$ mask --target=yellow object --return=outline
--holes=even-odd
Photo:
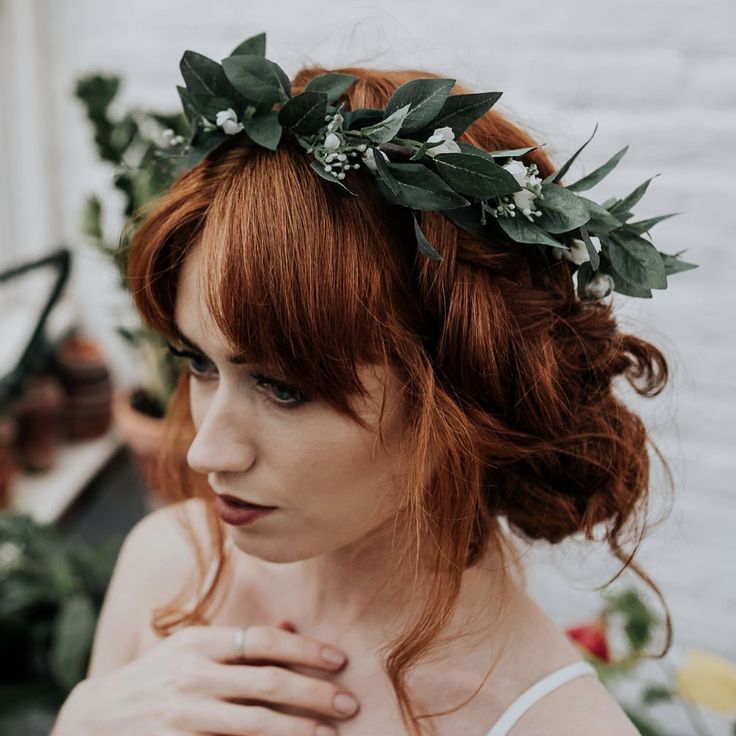
[[[695,704],[729,715],[736,710],[736,664],[723,657],[701,649],[689,649],[682,665],[677,669],[675,681],[678,692],[685,699]]]

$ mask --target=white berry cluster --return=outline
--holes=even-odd
[[[176,146],[181,144],[184,142],[184,138],[180,135],[176,135],[174,129],[168,128],[162,131],[163,136],[169,146]]]

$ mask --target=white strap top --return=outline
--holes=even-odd
[[[506,736],[514,725],[529,708],[549,692],[577,677],[591,673],[597,676],[595,668],[589,663],[581,660],[562,667],[533,684],[517,698],[501,716],[488,733],[487,736]]]

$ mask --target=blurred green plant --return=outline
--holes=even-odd
[[[88,196],[83,210],[82,229],[94,247],[112,260],[118,272],[120,289],[129,292],[125,276],[130,237],[140,217],[141,208],[167,189],[176,175],[174,160],[160,156],[165,130],[169,129],[179,136],[188,132],[188,123],[182,113],[168,113],[134,108],[115,116],[111,110],[121,88],[121,77],[112,75],[91,74],[80,77],[76,82],[75,95],[84,107],[94,133],[94,143],[100,159],[113,167],[112,182],[123,198],[123,214],[126,222],[118,242],[113,244],[106,239],[103,226],[104,214],[102,201],[95,195]],[[115,331],[135,352],[145,367],[147,377],[145,385],[132,392],[131,405],[137,410],[154,417],[163,417],[181,367],[180,362],[167,350],[164,338],[146,326],[139,323],[136,327],[118,326]]]
[[[74,686],[86,676],[96,624],[105,594],[124,535],[113,535],[95,548],[78,539],[67,541],[61,538],[54,524],[38,524],[27,514],[13,510],[2,510],[0,514],[0,734],[20,733],[17,724],[30,713],[54,715]]]
[[[650,608],[640,593],[633,587],[617,592],[606,592],[602,594],[604,605],[594,618],[581,624],[566,628],[565,633],[579,648],[585,659],[593,665],[601,682],[617,697],[617,686],[624,680],[636,680],[642,684],[637,703],[619,702],[622,708],[642,736],[670,736],[650,713],[657,704],[670,703],[682,706],[694,736],[712,736],[698,708],[707,707],[725,714],[732,713],[736,707],[736,664],[705,650],[691,649],[684,663],[676,667],[667,657],[657,660],[665,676],[664,682],[643,681],[637,670],[644,661],[652,659],[646,651],[663,625],[663,619]],[[609,642],[616,636],[624,642],[623,648],[614,655]],[[736,720],[730,725],[730,732],[736,736]]]

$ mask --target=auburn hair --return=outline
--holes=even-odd
[[[614,378],[624,377],[641,396],[657,396],[668,381],[667,360],[654,344],[619,330],[611,302],[581,300],[575,295],[570,261],[546,259],[534,246],[501,243],[459,228],[439,211],[421,211],[421,227],[444,261],[432,260],[418,252],[410,210],[386,203],[363,168],[350,174],[349,184],[359,196],[346,198],[314,173],[302,147],[285,139],[275,152],[254,145],[240,132],[179,177],[168,190],[136,216],[126,237],[128,287],[144,321],[161,334],[175,339],[174,312],[178,271],[192,244],[202,241],[208,264],[207,298],[212,317],[234,349],[288,376],[337,411],[359,420],[350,401],[364,393],[356,368],[363,362],[383,364],[401,376],[409,436],[407,450],[413,466],[405,491],[413,530],[396,564],[415,565],[419,550],[432,552],[434,576],[422,615],[386,646],[385,669],[395,689],[403,721],[413,736],[423,733],[418,720],[438,714],[416,714],[404,676],[433,646],[454,610],[464,569],[491,551],[509,578],[525,575],[516,562],[516,540],[558,542],[579,533],[591,541],[599,524],[612,553],[624,564],[604,588],[629,567],[654,590],[666,610],[667,638],[659,659],[669,651],[672,635],[671,617],[659,588],[632,559],[645,532],[650,465],[648,443],[657,453],[672,484],[671,472],[640,418],[614,394]],[[188,528],[203,577],[208,560],[217,570],[192,607],[183,605],[191,590],[153,612],[152,625],[163,636],[179,626],[204,623],[224,567],[224,528],[210,505],[213,495],[204,477],[188,469],[184,455],[195,434],[189,408],[189,378],[183,372],[168,406],[155,494],[165,504],[196,496],[206,500],[210,540],[201,540]],[[359,77],[341,98],[346,109],[385,108],[395,88],[412,79],[439,75],[421,70],[388,71],[346,67],[332,70]],[[486,150],[521,148],[536,145],[530,134],[493,108],[471,124],[459,138]],[[545,177],[556,169],[540,147],[522,157]],[[301,69],[292,81],[294,94],[326,68]],[[624,551],[634,529],[641,531],[631,552]],[[472,91],[456,83],[453,95]]]

